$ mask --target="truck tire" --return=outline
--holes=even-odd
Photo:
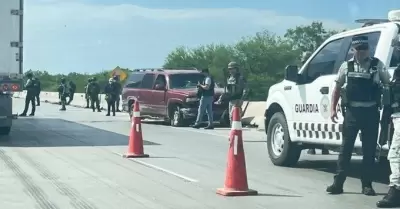
[[[170,120],[170,125],[174,127],[181,127],[185,125],[185,122],[179,105],[174,105],[172,108]]]
[[[11,127],[0,127],[0,135],[4,136],[5,135],[9,135],[11,130]]]
[[[279,166],[283,166],[290,167],[296,165],[300,157],[301,152],[301,148],[296,144],[291,142],[286,119],[282,112],[276,112],[272,116],[268,126],[267,133],[267,145],[269,156],[273,164]]]

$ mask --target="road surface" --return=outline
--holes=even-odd
[[[228,129],[208,130],[196,130],[189,128],[174,128],[158,124],[143,124],[143,135],[145,142],[145,152],[152,157],[144,159],[125,159],[120,156],[126,152],[130,123],[126,114],[121,113],[115,117],[107,117],[102,113],[94,113],[87,109],[68,107],[67,112],[60,112],[57,105],[43,103],[38,109],[35,117],[20,118],[15,121],[11,135],[0,139],[0,208],[11,209],[17,208],[72,209],[204,209],[212,208],[221,209],[276,209],[302,208],[313,209],[334,209],[374,208],[375,204],[387,190],[385,183],[388,173],[383,171],[379,173],[380,183],[374,183],[376,191],[381,194],[375,197],[367,197],[360,194],[359,170],[360,162],[353,163],[353,171],[345,186],[345,194],[334,196],[327,195],[324,191],[326,187],[332,180],[336,155],[324,156],[320,155],[312,156],[303,155],[298,168],[285,168],[272,166],[267,154],[264,133],[248,129],[244,131],[246,159],[249,187],[258,191],[261,195],[250,197],[224,197],[215,194],[216,188],[223,186],[228,145]],[[23,99],[14,99],[15,110],[22,110]]]

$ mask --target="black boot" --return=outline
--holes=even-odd
[[[382,200],[378,201],[376,204],[378,208],[395,208],[400,207],[400,190],[396,189],[393,185],[389,190],[387,195],[384,196]]]
[[[375,191],[372,187],[373,186],[363,186],[362,189],[362,193],[367,196],[376,196],[376,192]]]
[[[326,188],[326,192],[330,194],[341,194],[343,193],[343,189],[344,179],[342,178],[337,177],[339,176],[335,176],[334,179],[334,183]]]

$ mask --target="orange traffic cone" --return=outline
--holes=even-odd
[[[259,193],[257,191],[249,189],[248,186],[246,168],[244,151],[243,147],[242,128],[240,117],[239,108],[234,106],[233,112],[232,127],[229,140],[230,144],[228,154],[228,158],[224,188],[217,189],[217,194],[225,196],[243,196],[256,195]]]
[[[129,141],[128,150],[127,154],[123,155],[123,157],[128,158],[142,158],[149,157],[149,155],[148,154],[144,154],[143,140],[141,126],[141,121],[140,114],[139,103],[136,101],[134,105],[133,112],[132,121],[132,125],[130,131]]]

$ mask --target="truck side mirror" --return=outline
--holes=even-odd
[[[294,65],[288,65],[285,69],[285,75],[284,79],[290,81],[297,82],[299,77],[298,74],[298,66]]]

